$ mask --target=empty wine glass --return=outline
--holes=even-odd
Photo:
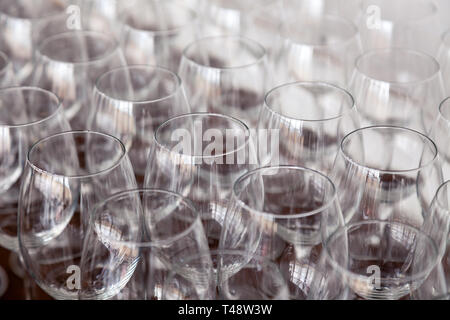
[[[33,143],[46,136],[52,134],[71,129],[64,117],[63,107],[59,99],[52,93],[38,88],[26,87],[11,87],[0,90],[0,197],[0,245],[12,251],[18,251],[17,232],[17,213],[20,183],[28,149]]]
[[[358,31],[355,25],[350,21],[338,16],[328,15],[321,16],[305,15],[295,16],[285,21],[282,30],[282,41],[275,60],[276,80],[277,84],[295,81],[326,81],[343,87],[347,86],[353,71],[356,58],[362,53],[361,45]]]
[[[362,0],[335,0],[331,1],[327,0],[282,0],[285,14],[287,16],[300,14],[305,15],[320,17],[327,15],[333,15],[340,16],[352,21],[357,21],[361,13]]]
[[[355,222],[368,219],[396,221],[418,228],[422,226],[424,219],[429,213],[429,207],[437,190],[442,183],[442,172],[437,149],[433,141],[426,136],[416,131],[406,128],[390,126],[377,126],[359,129],[346,136],[343,140],[332,171],[332,178],[338,188],[341,206],[346,222],[351,221]]]
[[[238,36],[218,36],[214,37],[203,38],[189,45],[184,51],[180,66],[179,73],[186,88],[187,97],[193,111],[198,112],[209,112],[225,114],[241,119],[250,127],[255,128],[258,120],[257,116],[263,101],[265,93],[269,83],[267,57],[265,49],[259,44],[249,39]]]
[[[80,299],[133,299],[146,300],[165,299],[163,290],[170,273],[176,268],[186,279],[200,279],[204,276],[201,271],[209,270],[211,263],[207,241],[202,227],[199,213],[192,202],[178,194],[162,190],[152,189],[124,191],[110,197],[95,207],[91,217],[90,227],[85,239],[80,268],[82,270]],[[184,261],[192,255],[201,257],[195,261],[195,267]]]
[[[63,100],[65,107],[65,114],[74,130],[86,129],[89,116],[93,111],[92,91],[95,82],[100,75],[112,69],[125,65],[121,50],[112,36],[92,31],[70,31],[51,36],[41,43],[36,53],[36,65],[31,77],[33,84],[56,93]]]
[[[21,253],[26,270],[41,288],[54,299],[77,299],[80,282],[80,271],[79,267],[82,247],[82,242],[85,238],[91,211],[95,205],[109,196],[122,190],[133,189],[137,187],[132,167],[123,144],[117,139],[106,134],[84,131],[72,131],[57,134],[43,139],[32,146],[28,153],[26,166],[20,190],[18,216],[18,235]]]
[[[42,35],[48,32],[55,34],[58,30],[50,30],[46,29],[46,32],[42,32],[45,25],[49,24],[53,21],[64,21],[64,26],[68,16],[65,11],[69,4],[69,1],[63,0],[5,0],[0,2],[0,47],[10,58],[13,64],[18,84],[27,84],[27,80],[33,69],[32,59],[35,46],[42,39]]]
[[[170,0],[134,0],[120,11],[120,22],[122,25],[121,38],[120,42],[126,57],[128,64],[147,64],[163,66],[168,68],[173,71],[177,72],[184,47],[196,40],[199,29],[199,23],[196,12],[185,5],[184,1]]]
[[[379,49],[367,52],[358,58],[350,86],[350,90],[354,95],[363,126],[378,125],[391,125],[407,127],[427,134],[432,122],[436,119],[437,107],[444,97],[444,91],[439,64],[434,58],[423,53],[407,49],[393,48],[391,49]]]
[[[443,176],[444,180],[450,179],[450,148],[447,143],[450,136],[450,96],[442,102],[439,107],[439,112],[437,118],[432,127],[429,135],[431,139],[435,142],[441,158],[441,162],[443,171]]]
[[[208,269],[198,261],[202,261],[201,256],[192,256],[187,258],[185,263],[190,266],[196,266],[201,270],[203,269],[203,277],[199,279],[189,279],[174,271],[172,271],[165,284],[164,291],[164,298],[170,300],[277,300],[287,300],[289,296],[288,288],[278,266],[265,257],[257,256],[249,252],[228,250],[216,250],[210,252],[210,258],[213,260]]]
[[[119,138],[125,144],[139,184],[143,183],[148,156],[154,132],[163,122],[175,116],[188,113],[190,109],[185,96],[181,80],[176,74],[164,68],[149,66],[129,66],[112,70],[101,76],[97,81],[93,92],[94,112],[89,126],[92,130],[108,133]]]
[[[341,140],[349,133],[360,127],[356,108],[353,98],[350,93],[336,86],[322,82],[296,82],[280,86],[272,90],[266,95],[265,102],[262,108],[258,128],[260,130],[266,129],[271,141],[273,135],[277,135],[279,142],[279,148],[262,155],[261,163],[265,165],[269,163],[274,163],[274,158],[282,165],[299,165],[318,170],[327,174],[330,172],[339,149]]]
[[[409,294],[420,286],[438,262],[438,251],[435,242],[429,237],[418,229],[398,222],[373,220],[367,220],[349,224],[340,228],[324,242],[325,252],[328,264],[334,270],[336,277],[334,285],[328,292],[336,295],[330,299],[371,300],[394,300],[410,298]]]
[[[281,167],[268,167],[257,169],[244,175],[235,182],[222,230],[219,249],[234,250],[241,250],[265,257],[277,264],[288,284],[290,299],[307,299],[315,282],[319,282],[324,275],[320,258],[322,250],[322,239],[326,238],[343,223],[343,218],[341,213],[335,188],[331,180],[320,173],[312,170],[299,167],[279,166]]]
[[[419,0],[415,1],[401,0],[397,1],[381,0],[363,0],[358,25],[360,30],[364,50],[398,47],[407,48],[425,52],[431,55],[435,55],[439,45],[439,38],[442,32],[441,27],[438,8],[434,1],[428,0]]]
[[[445,88],[445,92],[447,95],[450,94],[450,30],[446,31],[448,32],[445,32],[442,38],[441,44],[438,55],[438,60],[440,64],[444,81]]]
[[[155,132],[153,144],[150,149],[149,159],[144,183],[144,187],[159,188],[176,192],[191,200],[198,206],[211,249],[216,249],[219,241],[221,226],[223,222],[233,183],[238,177],[255,168],[258,164],[255,146],[248,127],[242,122],[234,118],[217,114],[195,113],[172,118],[162,124]]]
[[[14,73],[12,65],[9,59],[6,55],[6,54],[0,51],[0,88],[2,88],[12,86],[16,84],[15,81]]]

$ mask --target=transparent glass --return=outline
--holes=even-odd
[[[191,44],[184,50],[179,72],[185,86],[188,99],[193,111],[198,112],[209,112],[226,114],[242,120],[253,129],[257,126],[258,116],[269,82],[267,57],[265,49],[259,44],[249,39],[238,36],[219,36],[204,38]]]
[[[174,73],[165,68],[150,66],[129,66],[112,70],[101,76],[97,81],[93,92],[94,111],[89,127],[93,130],[108,133],[118,138],[125,144],[139,184],[143,183],[147,162],[154,131],[164,122],[170,118],[179,115],[189,113],[190,109],[186,99],[181,79]]]
[[[440,64],[442,72],[446,95],[450,95],[450,30],[446,31],[448,32],[445,32],[442,38],[441,44],[438,55],[438,60]]]
[[[358,58],[350,86],[350,90],[354,95],[363,126],[378,125],[391,125],[407,127],[427,134],[432,124],[437,115],[437,107],[444,97],[444,89],[439,64],[434,58],[423,53],[406,49],[394,48],[392,49],[380,49],[367,52]]]
[[[63,101],[65,108],[65,114],[74,130],[87,130],[87,123],[93,111],[93,105],[92,94],[95,82],[99,76],[112,69],[125,65],[122,53],[118,45],[112,36],[92,31],[70,31],[51,36],[41,43],[36,53],[36,59],[35,68],[31,77],[33,84],[56,93]]]
[[[358,24],[361,34],[364,51],[375,49],[399,47],[408,48],[424,52],[434,56],[437,52],[440,40],[440,36],[443,31],[441,27],[438,8],[434,0],[417,0],[413,1],[403,0],[392,1],[386,0],[363,0]]]
[[[166,189],[181,194],[195,203],[200,211],[202,220],[211,249],[217,249],[222,225],[234,181],[242,175],[257,167],[258,163],[254,141],[247,126],[242,122],[234,118],[217,114],[196,113],[173,118],[164,123],[156,130],[147,168],[144,185],[146,187]]]
[[[188,279],[175,271],[171,273],[165,284],[165,289],[164,291],[166,300],[287,300],[289,296],[287,284],[280,271],[279,267],[268,259],[248,252],[228,250],[217,250],[211,252],[210,256],[212,260],[212,264],[208,265],[209,269],[204,268],[204,265],[197,263],[201,260],[201,256],[192,256],[186,259],[186,264],[198,267],[202,271],[203,277],[200,279]],[[234,265],[236,268],[230,269],[229,267]]]
[[[80,267],[82,271],[81,278],[82,287],[79,293],[80,299],[155,300],[165,299],[164,289],[170,273],[176,270],[188,281],[203,280],[202,270],[209,270],[211,262],[207,240],[202,227],[199,213],[192,202],[178,194],[162,190],[152,189],[143,189],[122,192],[112,196],[96,206],[92,213],[89,230],[85,238]],[[186,262],[192,255],[199,256],[194,265]]]
[[[200,26],[196,11],[187,7],[185,1],[173,0],[132,0],[120,13],[120,22],[122,25],[121,38],[120,42],[126,57],[128,64],[148,64],[166,67],[175,72],[178,70],[179,65],[183,50],[188,45],[197,39]]]
[[[82,248],[89,222],[90,215],[94,206],[109,196],[120,191],[133,189],[137,187],[132,167],[123,144],[118,139],[105,134],[86,131],[72,131],[57,134],[43,139],[32,146],[28,153],[26,166],[20,190],[18,216],[18,235],[21,253],[25,268],[38,285],[48,294],[56,299],[78,299],[80,269],[79,268]]]
[[[390,300],[409,299],[411,291],[417,290],[436,265],[438,260],[438,250],[434,241],[418,229],[398,222],[373,220],[367,220],[349,224],[340,228],[324,242],[325,251],[327,259],[327,266],[335,278],[327,283],[326,292],[331,295],[327,299],[352,300]]]
[[[14,71],[17,77],[18,84],[29,84],[29,77],[33,68],[33,53],[37,44],[41,41],[45,35],[55,34],[61,30],[46,28],[47,25],[56,23],[62,25],[67,19],[66,9],[71,2],[64,0],[53,1],[45,0],[3,0],[0,4],[0,47],[9,57],[13,63]]]
[[[355,103],[350,93],[336,86],[322,82],[297,82],[283,85],[272,90],[267,94],[260,116],[258,128],[261,131],[266,129],[271,141],[276,138],[279,144],[277,148],[261,155],[261,162],[264,165],[277,163],[283,165],[299,165],[326,173],[330,172],[339,149],[341,140],[349,133],[360,127]]]
[[[17,83],[16,82],[15,78],[12,64],[6,54],[0,51],[0,88],[3,88],[13,86]]]
[[[339,192],[340,203],[346,222],[355,222],[366,219],[396,221],[420,228],[429,213],[429,207],[437,190],[442,183],[442,171],[436,146],[428,137],[416,131],[406,128],[390,126],[374,126],[360,129],[349,134],[343,139],[340,150],[337,156],[331,176]],[[360,152],[362,144],[364,152]]]
[[[343,224],[343,219],[334,185],[327,177],[315,171],[299,167],[279,166],[281,167],[268,167],[257,169],[244,175],[235,182],[222,230],[219,249],[228,250],[241,250],[265,257],[278,265],[284,278],[288,282],[289,299],[307,299],[312,293],[311,289],[325,276],[320,257],[322,252],[322,240]],[[246,261],[239,263],[227,265],[230,273]]]
[[[440,105],[438,115],[432,127],[429,135],[431,139],[435,142],[440,156],[443,172],[444,181],[450,179],[450,148],[448,144],[448,139],[450,136],[450,97],[444,100]]]
[[[355,59],[362,53],[361,45],[358,31],[355,25],[350,21],[338,16],[326,15],[322,16],[304,15],[298,15],[286,20],[283,25],[281,46],[277,51],[277,56],[275,60],[276,80],[277,84],[295,81],[326,81],[346,88],[353,72]]]
[[[70,130],[70,126],[64,117],[63,107],[57,96],[50,92],[38,88],[28,87],[11,87],[0,90],[0,206],[0,245],[10,250],[18,251],[17,234],[17,213],[21,178],[24,174],[24,168],[29,147],[42,138],[61,131]]]

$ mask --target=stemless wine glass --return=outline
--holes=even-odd
[[[20,249],[26,270],[43,290],[55,299],[78,299],[77,291],[80,285],[80,271],[79,267],[82,245],[89,222],[89,217],[92,207],[112,194],[137,187],[133,171],[124,146],[118,139],[105,134],[86,131],[71,131],[57,134],[43,139],[32,146],[28,153],[27,162],[20,190],[18,216],[18,234]]]
[[[334,271],[336,278],[332,287],[327,290],[329,294],[334,293],[334,297],[329,296],[328,299],[370,300],[394,300],[410,298],[409,294],[419,288],[431,271],[436,266],[438,259],[438,249],[433,239],[414,227],[397,222],[389,221],[367,220],[352,223],[340,228],[324,242],[325,252],[328,264]]]
[[[359,124],[357,112],[353,98],[350,93],[336,86],[322,82],[296,82],[279,86],[268,93],[261,111],[258,130],[268,129],[267,133],[271,141],[273,135],[278,135],[279,148],[260,155],[262,165],[273,163],[278,159],[280,165],[299,165],[320,171],[328,174],[333,166],[342,139],[349,133],[359,128]]]
[[[358,31],[355,25],[350,21],[338,16],[327,15],[321,16],[301,15],[286,20],[283,25],[282,36],[283,40],[279,49],[275,60],[276,80],[277,84],[294,81],[326,81],[343,87],[347,86],[354,68],[354,63],[356,59],[362,52]]]
[[[432,122],[436,119],[437,107],[444,97],[442,78],[439,65],[434,58],[423,53],[406,49],[393,48],[389,49],[379,49],[366,52],[357,59],[356,66],[350,85],[350,90],[354,95],[363,126],[378,125],[391,125],[408,127],[427,134]]]
[[[122,25],[121,38],[120,42],[126,57],[128,64],[147,64],[163,66],[177,72],[183,49],[197,38],[199,23],[196,12],[185,5],[184,1],[174,0],[133,0],[125,9],[121,10],[120,17],[120,22]]]
[[[441,44],[438,55],[438,60],[440,64],[444,81],[446,95],[450,94],[450,30],[446,31],[448,32],[445,32],[442,38]]]
[[[439,38],[442,32],[441,27],[438,8],[434,1],[428,0],[418,0],[414,1],[402,0],[395,1],[383,0],[363,0],[358,24],[361,34],[364,51],[375,49],[397,47],[402,47],[422,51],[434,56],[439,46]]]
[[[320,173],[312,170],[299,167],[280,166],[260,168],[244,175],[235,182],[222,230],[219,249],[242,250],[266,257],[278,265],[284,277],[288,283],[290,298],[295,299],[305,299],[311,294],[310,290],[315,282],[319,282],[324,275],[320,258],[322,250],[322,240],[343,224],[343,218],[341,213],[335,188],[331,180]]]
[[[74,130],[86,129],[89,116],[93,111],[92,93],[95,80],[102,74],[114,68],[125,65],[121,50],[112,36],[92,31],[70,31],[51,36],[41,43],[36,53],[36,65],[31,77],[33,84],[56,93],[63,100],[65,107],[65,114]]]
[[[65,11],[69,4],[69,0],[23,0],[19,1],[15,0],[5,0],[0,2],[0,47],[10,58],[14,66],[14,70],[17,77],[18,84],[22,84],[27,83],[28,78],[32,71],[32,58],[35,45],[42,39],[42,29],[47,24],[53,21],[64,21],[64,26],[68,16]],[[57,30],[45,30],[54,34]]]
[[[442,171],[436,146],[433,141],[426,136],[418,132],[407,128],[391,126],[375,126],[359,129],[349,134],[343,140],[333,168],[332,178],[338,188],[341,207],[346,221],[358,221],[367,219],[396,221],[420,228],[429,212],[429,207],[438,188],[442,183]],[[361,153],[361,144],[365,146]]]
[[[12,86],[16,84],[12,65],[9,59],[6,55],[6,54],[0,51],[0,88],[2,88]]]
[[[255,255],[249,252],[228,250],[215,250],[210,253],[212,261],[209,269],[205,269],[201,263],[199,264],[202,260],[202,256],[192,256],[187,258],[185,264],[192,266],[198,266],[199,270],[203,270],[203,277],[199,279],[188,279],[175,271],[172,271],[165,284],[164,291],[164,297],[168,300],[196,300],[200,299],[217,300],[287,300],[289,296],[287,284],[280,271],[279,267],[267,258]]]
[[[441,158],[441,162],[443,171],[443,176],[444,180],[450,179],[450,148],[448,144],[448,140],[450,136],[450,96],[442,102],[439,107],[439,113],[437,119],[432,127],[429,135],[431,139],[435,142]]]
[[[193,43],[184,50],[180,66],[179,73],[186,87],[187,98],[194,112],[214,112],[232,116],[243,120],[250,127],[255,128],[258,120],[257,116],[263,100],[269,80],[267,72],[268,66],[266,52],[262,46],[252,40],[238,36],[219,36],[203,38]]]
[[[144,183],[144,187],[159,188],[176,192],[192,200],[199,208],[205,230],[211,249],[217,248],[221,229],[233,183],[240,176],[256,167],[258,162],[254,143],[248,128],[243,122],[231,117],[217,114],[196,113],[180,116],[170,119],[161,125],[155,132],[153,145],[150,149],[150,154]]]
[[[450,285],[450,200],[450,181],[447,181],[439,188],[431,206],[430,214],[425,220],[421,230],[434,239],[439,249],[440,263],[433,273],[421,289],[416,296],[418,298],[435,298],[449,291]]]
[[[185,96],[181,80],[176,74],[164,68],[151,66],[130,66],[115,69],[104,74],[97,80],[93,95],[94,107],[93,117],[89,126],[92,130],[108,133],[119,138],[125,144],[139,184],[143,183],[148,156],[154,131],[165,121],[175,116],[188,113],[190,109]]]
[[[68,122],[64,119],[63,107],[58,98],[52,93],[38,88],[26,87],[11,87],[0,90],[0,198],[0,245],[10,250],[18,251],[17,234],[17,212],[19,197],[19,187],[28,148],[34,143],[45,136],[70,129]]]
[[[93,211],[88,232],[85,239],[80,267],[82,274],[79,295],[81,299],[133,299],[145,300],[164,299],[164,287],[170,272],[176,269],[187,279],[195,279],[205,277],[202,272],[210,269],[211,261],[207,241],[202,227],[199,213],[192,202],[178,194],[158,189],[144,189],[121,192],[110,197],[98,205]],[[194,254],[201,258],[195,260],[195,268],[185,260]]]

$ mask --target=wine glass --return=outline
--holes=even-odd
[[[112,194],[137,187],[131,164],[128,158],[125,147],[119,140],[106,134],[87,131],[69,131],[50,136],[41,140],[32,146],[28,153],[26,166],[20,190],[18,216],[18,234],[20,249],[25,268],[38,285],[48,294],[56,299],[78,299],[77,289],[80,285],[80,271],[79,267],[82,247],[82,242],[85,238],[91,211],[94,206]]]
[[[79,295],[81,299],[133,299],[145,300],[164,299],[164,287],[170,272],[176,268],[187,279],[202,279],[201,271],[208,270],[211,263],[207,241],[201,223],[199,212],[192,202],[178,194],[159,189],[143,189],[121,192],[110,197],[95,207],[91,216],[90,227],[85,239],[80,266],[82,273]],[[195,261],[196,267],[184,261],[193,254],[201,257]]]
[[[166,189],[180,194],[194,202],[200,210],[202,220],[209,243],[211,249],[217,249],[220,233],[233,183],[238,177],[255,168],[258,164],[254,141],[247,126],[242,122],[236,119],[225,115],[201,113],[194,113],[176,117],[168,120],[155,131],[154,140],[150,150],[149,159],[144,182],[145,187]]]
[[[447,142],[450,135],[450,96],[442,102],[439,107],[439,112],[437,118],[432,127],[429,135],[431,139],[435,142],[441,158],[441,162],[443,171],[443,176],[444,180],[450,179],[450,149]]]
[[[41,43],[36,53],[36,59],[35,68],[31,77],[33,84],[56,93],[63,100],[65,107],[65,114],[74,130],[82,130],[86,129],[89,118],[93,111],[92,93],[95,82],[100,75],[112,69],[125,65],[121,50],[112,36],[92,31],[70,31],[51,36]]]
[[[292,15],[303,14],[320,17],[329,14],[343,17],[349,20],[357,22],[361,12],[362,0],[336,0],[332,1],[326,0],[282,0],[284,9],[286,15]]]
[[[11,63],[9,59],[6,54],[0,51],[0,88],[2,88],[12,86],[16,84],[15,82],[15,78],[13,68]]]
[[[449,204],[450,188],[450,181],[446,181],[439,188],[431,205],[430,214],[425,220],[422,230],[436,242],[439,250],[439,264],[425,284],[423,290],[419,290],[420,296],[418,293],[415,297],[422,299],[424,298],[431,299],[448,292],[450,286],[450,208]]]
[[[438,8],[435,2],[430,0],[419,0],[415,1],[401,0],[396,1],[382,0],[363,0],[358,24],[361,34],[364,51],[375,49],[398,47],[407,48],[425,52],[433,56],[437,53],[441,32],[441,27]]]
[[[259,168],[244,175],[235,182],[222,230],[219,249],[228,250],[243,250],[269,259],[278,265],[288,284],[290,299],[307,299],[311,293],[311,288],[325,276],[321,259],[322,247],[322,239],[326,238],[343,223],[343,217],[339,205],[336,190],[332,181],[317,171],[300,167],[283,166],[275,167],[269,167]]]
[[[29,84],[28,81],[33,68],[33,52],[36,45],[41,40],[44,34],[55,34],[60,30],[51,30],[47,29],[43,32],[44,27],[54,21],[64,21],[64,26],[68,16],[65,11],[69,4],[69,1],[63,0],[5,0],[0,2],[0,47],[10,58],[13,64],[18,84]]]
[[[442,78],[439,65],[434,58],[423,53],[406,49],[392,48],[390,49],[377,49],[365,53],[358,58],[350,86],[350,90],[354,95],[363,126],[382,125],[404,126],[427,134],[432,122],[436,119],[437,107],[444,97]]]
[[[240,36],[219,36],[203,38],[191,44],[184,51],[179,70],[179,74],[185,85],[188,100],[194,112],[209,112],[225,114],[241,119],[252,128],[256,128],[257,122],[257,116],[263,101],[266,90],[269,84],[268,65],[266,51],[261,45],[254,41]]]
[[[17,232],[17,212],[19,197],[19,191],[21,178],[24,174],[25,157],[29,147],[38,140],[51,134],[70,129],[68,122],[64,119],[63,107],[57,96],[50,92],[38,88],[28,87],[12,87],[0,89],[0,178],[0,245],[12,251],[18,251]]]
[[[429,207],[438,188],[442,183],[442,171],[436,146],[433,141],[426,136],[416,131],[407,128],[391,126],[375,126],[359,129],[346,136],[343,140],[332,171],[331,177],[339,191],[339,195],[341,206],[346,222],[356,222],[362,220],[384,220],[400,222],[418,228],[422,226],[424,219],[429,213]]]
[[[333,269],[336,278],[326,293],[335,295],[326,297],[329,299],[360,300],[397,300],[410,298],[410,292],[417,290],[438,262],[438,250],[434,240],[415,227],[392,221],[367,220],[352,223],[340,228],[324,242],[325,253],[328,265]]]
[[[204,276],[199,279],[189,279],[176,272],[176,270],[172,271],[165,284],[164,295],[166,300],[279,300],[287,300],[289,296],[288,288],[278,266],[265,257],[255,255],[249,252],[228,250],[214,250],[209,254],[212,261],[207,270],[199,261],[202,261],[200,256],[191,256],[186,259],[186,264],[193,266],[197,266],[199,270],[203,269]]]
[[[177,71],[184,48],[196,39],[200,28],[196,11],[186,6],[183,1],[173,0],[134,0],[120,11],[119,19],[122,26],[120,41],[122,47],[128,64],[148,64],[166,67],[173,71]]]
[[[277,52],[277,56],[275,60],[276,80],[277,84],[295,81],[326,81],[343,87],[347,86],[353,71],[355,61],[362,51],[358,30],[352,22],[342,17],[331,15],[318,16],[305,14],[287,18],[283,24],[281,36],[283,40]]]
[[[359,128],[358,116],[354,100],[350,93],[334,85],[322,82],[296,82],[278,86],[267,94],[260,116],[258,130],[268,129],[267,133],[271,140],[278,140],[279,148],[262,155],[261,163],[265,165],[277,162],[282,165],[299,165],[320,171],[326,174],[330,172],[339,149],[341,140],[349,133]]]
[[[188,113],[190,109],[185,96],[181,80],[176,74],[165,68],[153,66],[130,66],[114,69],[104,74],[97,81],[93,92],[94,111],[89,126],[92,130],[108,133],[118,138],[125,144],[139,184],[143,183],[147,160],[154,131],[166,120],[175,116]]]
[[[446,94],[450,94],[450,30],[447,30],[442,37],[441,45],[439,51],[438,56],[438,60],[440,64],[442,71],[443,79],[445,87],[445,92]]]

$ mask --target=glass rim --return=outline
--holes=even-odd
[[[409,24],[419,23],[426,20],[436,16],[438,13],[438,7],[435,2],[436,1],[430,0],[416,0],[418,1],[422,1],[423,4],[426,4],[431,5],[431,13],[427,15],[421,16],[420,18],[409,20],[404,20],[380,19],[383,21],[388,21],[396,23]],[[378,5],[372,1],[374,0],[370,0],[372,3],[367,3],[369,0],[363,0],[361,2],[361,9],[364,13],[365,11],[365,5]],[[408,1],[407,0],[408,4],[413,4],[418,2],[415,1]],[[381,1],[385,1],[387,0],[383,0]],[[378,1],[380,0],[375,0]]]
[[[450,96],[446,98],[439,104],[439,106],[438,111],[439,109],[439,114],[446,122],[450,122],[450,118],[444,116],[443,112],[443,108],[448,104],[450,104]]]
[[[408,48],[400,47],[392,47],[390,48],[378,48],[369,50],[364,52],[357,57],[355,63],[355,71],[362,75],[366,78],[376,82],[385,83],[393,85],[403,86],[408,85],[416,85],[432,81],[433,80],[440,75],[441,71],[440,65],[438,61],[432,56],[424,52]],[[432,64],[434,69],[429,76],[422,78],[424,79],[403,82],[401,81],[396,81],[381,79],[372,76],[363,71],[361,67],[362,60],[365,59],[372,58],[373,56],[377,56],[387,53],[390,57],[394,53],[401,53],[404,55],[414,56],[418,57],[424,61],[427,60],[427,64]]]
[[[253,213],[263,217],[276,218],[274,219],[285,220],[310,217],[321,213],[326,210],[334,204],[337,204],[338,195],[336,187],[331,179],[319,171],[299,166],[283,165],[278,166],[271,166],[261,167],[250,171],[238,178],[233,185],[231,195],[234,200],[241,207]],[[280,171],[278,170],[289,171],[306,172],[319,177],[331,187],[332,193],[327,202],[315,209],[308,212],[288,215],[276,214],[273,213],[255,209],[245,203],[239,198],[237,190],[239,184],[252,177],[257,174],[261,174],[266,171]]]
[[[48,115],[40,119],[32,121],[27,123],[14,125],[0,124],[0,127],[3,127],[11,129],[16,129],[25,128],[41,124],[52,119],[60,114],[63,114],[63,105],[61,100],[56,94],[52,92],[38,87],[28,86],[11,86],[13,87],[0,88],[0,96],[7,93],[11,91],[22,91],[20,92],[28,91],[32,92],[41,93],[45,95],[55,102],[55,110]]]
[[[347,134],[342,140],[340,146],[339,151],[342,155],[345,161],[365,170],[374,171],[381,173],[388,174],[399,174],[412,173],[420,171],[432,165],[438,158],[438,150],[435,142],[426,135],[415,130],[410,128],[398,126],[382,125],[376,125],[374,126],[370,126],[357,129]],[[415,168],[403,170],[388,170],[375,168],[364,165],[353,160],[344,150],[344,143],[354,135],[368,130],[374,130],[378,130],[393,129],[398,131],[407,132],[414,135],[419,136],[424,139],[424,145],[426,140],[435,152],[431,160],[426,163]]]
[[[349,113],[356,110],[356,104],[355,100],[353,96],[349,91],[331,83],[320,81],[298,81],[282,84],[274,88],[267,92],[264,98],[263,108],[267,109],[271,113],[275,115],[284,119],[298,121],[298,122],[317,123],[332,121],[341,119]],[[269,104],[268,100],[271,95],[281,89],[287,88],[288,87],[318,87],[329,88],[333,89],[333,91],[342,93],[343,96],[350,98],[351,106],[344,112],[336,116],[328,118],[322,119],[303,119],[290,117],[283,114],[273,109],[273,104]]]
[[[313,43],[305,42],[299,42],[293,39],[289,36],[285,36],[285,29],[281,34],[283,39],[289,41],[290,44],[296,47],[298,47],[326,48],[332,46],[334,47],[339,46],[345,46],[350,42],[354,40],[359,40],[360,32],[357,26],[349,19],[342,16],[337,15],[328,13],[321,16],[320,24],[324,23],[323,19],[327,22],[337,22],[341,24],[351,28],[353,32],[349,36],[330,43],[324,44]],[[308,17],[313,19],[311,20],[318,20],[313,16],[309,15],[306,13],[302,13],[299,17]],[[298,20],[294,20],[295,23]]]
[[[188,27],[194,27],[198,25],[200,18],[198,13],[194,10],[188,6],[183,4],[177,3],[174,6],[178,8],[176,9],[183,8],[185,11],[190,13],[193,19],[187,21],[187,23],[173,28],[162,30],[149,30],[137,28],[124,21],[124,17],[129,16],[128,10],[134,6],[131,5],[125,9],[125,10],[120,16],[120,22],[124,26],[122,27],[138,33],[143,33],[150,34],[156,36],[164,36],[171,35],[175,34],[184,29]],[[174,5],[169,3],[164,3],[164,5]]]
[[[173,153],[183,158],[188,158],[198,160],[203,160],[214,159],[224,157],[230,155],[235,154],[244,149],[248,145],[250,144],[251,139],[251,135],[249,127],[242,121],[234,117],[227,115],[215,113],[201,112],[194,112],[180,115],[173,117],[165,121],[155,129],[153,139],[158,147],[165,151],[169,153]],[[236,124],[242,128],[246,132],[245,141],[241,146],[235,148],[231,151],[225,153],[223,152],[220,154],[207,156],[201,155],[189,155],[177,152],[175,152],[169,148],[166,144],[161,142],[158,138],[158,134],[163,128],[171,123],[171,122],[186,118],[195,118],[193,117],[210,118],[214,117],[217,118],[226,119],[228,122]]]
[[[190,63],[198,67],[208,69],[222,71],[229,71],[242,69],[246,69],[251,67],[262,63],[266,60],[267,56],[267,50],[261,44],[254,40],[250,38],[240,35],[218,35],[214,36],[210,36],[199,38],[192,42],[183,49],[182,54],[182,60],[184,59]],[[249,44],[256,47],[259,52],[259,54],[255,57],[251,63],[241,65],[233,66],[218,67],[214,66],[207,66],[196,61],[189,57],[187,52],[198,45],[203,42],[207,42],[213,40],[218,40],[220,39]]]
[[[441,201],[441,193],[445,193],[445,189],[446,191],[450,186],[450,180],[447,180],[439,186],[433,199],[432,203],[435,202],[438,206],[439,208],[444,210],[445,211],[449,214],[450,214],[450,209],[449,205],[444,205]]]
[[[87,179],[99,176],[109,172],[120,166],[124,159],[128,154],[125,146],[121,140],[111,135],[105,133],[87,130],[70,130],[68,131],[60,132],[41,139],[34,143],[30,148],[27,154],[26,162],[32,170],[40,173],[55,177],[60,177],[60,178],[76,180]],[[39,167],[32,162],[30,158],[34,150],[39,146],[53,139],[61,136],[70,135],[74,136],[79,134],[84,135],[91,135],[102,136],[107,138],[116,142],[122,151],[122,153],[115,163],[114,163],[107,168],[98,171],[98,172],[81,175],[66,175],[53,173],[43,169]]]
[[[361,277],[368,278],[368,276],[363,276],[349,270],[346,267],[335,261],[329,248],[330,242],[338,236],[346,234],[354,228],[365,225],[387,225],[387,224],[405,227],[414,232],[415,235],[427,240],[429,246],[433,249],[435,256],[434,261],[424,270],[416,274],[402,277],[401,280],[407,282],[419,278],[426,277],[438,263],[440,258],[439,255],[439,251],[437,246],[433,239],[419,229],[407,224],[398,221],[380,220],[372,219],[374,220],[365,220],[351,223],[338,227],[323,243],[326,258],[332,265],[336,269],[347,276],[360,278]],[[388,278],[381,277],[381,279],[386,279]]]
[[[136,65],[130,65],[122,66],[111,69],[99,76],[95,82],[95,90],[102,96],[108,98],[106,99],[122,102],[132,103],[137,105],[155,103],[167,100],[175,96],[179,92],[182,87],[182,81],[178,74],[165,67],[154,65],[142,65],[138,64]],[[160,73],[168,74],[173,77],[176,87],[173,92],[168,95],[156,99],[138,100],[127,100],[119,98],[111,97],[110,95],[106,94],[104,90],[100,90],[100,84],[104,79],[113,74],[117,72],[124,71],[131,71],[134,70],[142,70]]]
[[[37,56],[49,61],[64,64],[76,66],[88,66],[96,64],[100,62],[108,59],[118,52],[119,52],[120,48],[118,43],[113,37],[106,33],[99,32],[90,30],[72,30],[52,35],[44,39],[39,45],[36,50]],[[51,42],[56,41],[63,39],[70,39],[75,37],[73,36],[91,37],[102,40],[111,44],[111,48],[109,50],[105,50],[105,53],[96,58],[85,61],[81,61],[75,62],[71,61],[67,61],[55,59],[46,54],[42,54],[42,49]]]
[[[16,15],[12,15],[4,11],[0,10],[0,16],[9,17],[7,18],[12,19],[22,21],[31,21],[31,22],[48,20],[57,18],[67,16],[66,10],[66,5],[63,10],[59,12],[52,14],[48,16],[38,17],[21,17]],[[13,3],[17,3],[17,1],[12,1]],[[64,4],[70,5],[70,3],[66,3]]]
[[[138,248],[152,248],[156,246],[166,245],[178,240],[189,234],[196,226],[197,221],[200,221],[200,214],[198,209],[192,200],[178,193],[164,189],[152,188],[135,188],[137,189],[124,190],[111,195],[95,205],[91,211],[92,213],[90,217],[90,226],[91,230],[99,211],[104,206],[108,203],[123,199],[132,196],[130,195],[153,194],[167,195],[175,197],[181,201],[194,215],[189,227],[173,236],[169,239],[146,241],[140,241],[118,240],[110,236],[101,236],[105,239],[108,239],[113,244],[132,246]]]

